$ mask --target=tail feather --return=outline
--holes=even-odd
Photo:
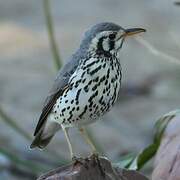
[[[37,133],[31,145],[30,146],[31,149],[37,147],[41,148],[42,149],[46,146],[47,146],[50,141],[58,130],[60,129],[60,125],[54,122],[49,122],[47,121],[45,125],[42,127],[41,128]]]
[[[39,149],[43,149],[46,145],[47,146],[50,141],[53,137],[55,135],[50,136],[46,138],[42,138],[42,133],[43,131],[42,130],[38,132],[33,141],[31,145],[30,146],[31,150],[32,149],[36,147],[41,148]]]

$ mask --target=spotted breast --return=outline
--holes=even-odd
[[[120,88],[121,74],[121,69],[120,62],[116,55],[109,57],[102,57],[102,58],[90,55],[87,57],[92,57],[81,61],[80,65],[77,69],[73,74],[69,81],[69,87],[63,92],[62,96],[58,98],[54,106],[49,118],[61,124],[66,127],[77,126],[91,123],[95,121],[106,112],[110,109],[115,102]]]

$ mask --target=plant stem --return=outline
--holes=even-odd
[[[18,124],[18,123],[4,111],[0,105],[0,115],[1,119],[13,129],[17,132],[27,140],[30,141],[32,141],[32,137],[21,127]],[[67,161],[58,154],[52,150],[48,149],[46,149],[45,152],[51,156],[52,156],[57,160],[58,157],[59,161],[61,161],[62,164],[65,164]]]
[[[32,171],[35,174],[37,174],[44,171],[47,171],[49,168],[41,164],[41,165],[36,163],[29,160],[28,160],[21,158],[15,154],[13,153],[15,152],[10,152],[10,150],[5,149],[1,147],[0,148],[0,154],[2,154],[9,159],[12,163],[16,164],[16,166],[25,168]]]
[[[62,64],[61,61],[60,56],[58,52],[57,43],[56,44],[54,29],[53,22],[50,10],[50,5],[49,0],[43,0],[44,8],[45,17],[47,29],[48,31],[48,35],[50,43],[52,53],[54,58],[53,58],[55,66],[55,67],[58,71],[60,69]]]
[[[9,115],[8,116],[6,112],[5,114],[5,112],[2,108],[1,106],[0,108],[0,116],[4,122],[8,124],[10,126],[20,134],[26,139],[29,141],[30,140],[32,140],[32,137],[22,128],[18,125],[14,119],[12,119]]]

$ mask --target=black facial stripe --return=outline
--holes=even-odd
[[[115,42],[111,40],[109,42],[109,49],[110,47],[109,51],[110,50],[114,49]]]
[[[97,47],[98,51],[104,51],[103,46],[103,40],[107,37],[101,37],[98,42]]]
[[[103,43],[104,39],[108,38],[105,36],[106,37],[101,37],[98,42],[97,47],[97,54],[101,54],[100,55],[102,54],[107,57],[110,57],[111,55],[109,51],[105,51],[103,48]],[[110,46],[111,46],[111,45],[110,44]]]

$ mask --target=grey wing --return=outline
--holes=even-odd
[[[76,54],[72,56],[72,57],[64,67],[59,71],[52,88],[50,92],[49,93],[48,97],[46,98],[44,106],[37,125],[34,134],[35,137],[36,135],[43,126],[46,121],[47,117],[51,111],[53,107],[56,102],[56,101],[62,94],[64,90],[68,88],[68,82],[72,74],[73,74],[77,67],[79,63],[79,59],[82,59],[76,55]]]

